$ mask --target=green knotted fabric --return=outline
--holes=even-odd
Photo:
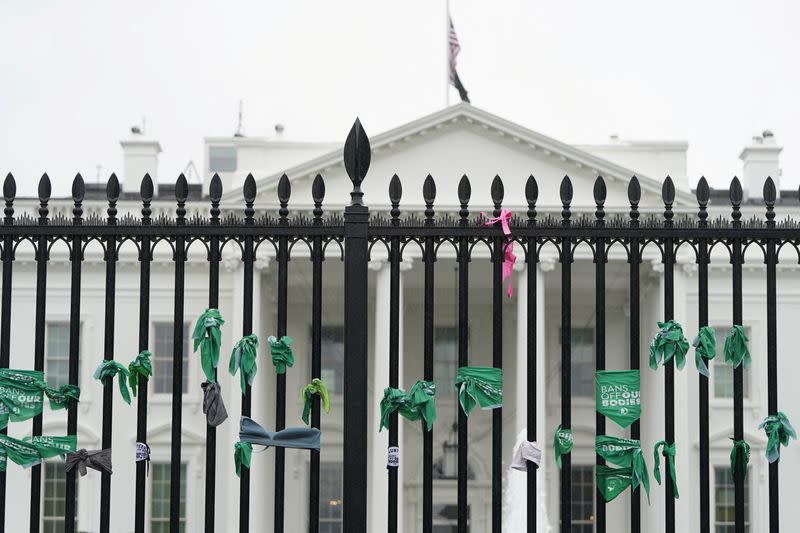
[[[270,347],[272,361],[277,374],[285,374],[287,367],[292,367],[294,363],[294,356],[291,347],[293,340],[291,337],[284,335],[279,339],[274,336],[270,336],[268,340]]]
[[[219,363],[221,344],[221,327],[224,323],[219,310],[212,308],[208,308],[198,318],[193,331],[192,336],[194,343],[194,353],[200,347],[201,359],[201,365],[208,381],[213,383],[216,379],[215,370]]]
[[[390,428],[390,415],[396,411],[401,415],[407,418],[413,414],[410,404],[410,399],[407,393],[402,389],[388,387],[384,389],[384,396],[380,403],[380,420],[379,433],[384,428]]]
[[[743,327],[740,325],[734,325],[726,338],[724,348],[724,361],[731,364],[735,370],[741,363],[745,369],[748,368],[751,362],[751,358],[747,344],[748,340]]]
[[[595,467],[597,488],[606,502],[612,501],[628,487],[632,485],[633,481],[632,472],[630,468],[615,468],[604,465],[598,465]]]
[[[18,370],[3,368],[0,372],[0,429],[6,427],[8,423],[27,420],[41,414],[43,409],[44,390],[46,386],[44,382],[44,373],[40,371]]]
[[[690,346],[683,333],[682,326],[673,320],[664,323],[657,322],[659,330],[651,342],[649,350],[649,366],[655,371],[658,367],[659,363],[666,364],[674,357],[676,365],[679,370],[683,368],[685,364],[685,357]]]
[[[256,356],[256,350],[258,346],[258,337],[254,334],[250,334],[239,340],[235,345],[232,352],[229,365],[229,371],[231,375],[235,375],[239,370],[242,394],[246,394],[246,387],[253,384],[254,377],[257,371]]]
[[[252,453],[252,443],[240,441],[234,444],[234,459],[236,475],[240,478],[242,465],[249,469],[251,465]]]
[[[322,379],[314,378],[309,384],[305,386],[301,392],[301,398],[304,402],[304,409],[301,417],[305,424],[309,425],[309,419],[313,404],[313,395],[319,395],[322,409],[328,414],[330,411],[330,402],[328,389],[326,384]]]
[[[735,478],[736,467],[738,462],[737,458],[740,452],[742,461],[741,466],[743,469],[743,478],[746,478],[750,456],[750,445],[744,440],[737,440],[731,439],[733,444],[730,455],[730,470],[731,476]]]
[[[44,387],[44,394],[48,397],[51,410],[58,410],[67,408],[72,403],[78,403],[80,400],[80,389],[77,385],[65,384],[58,388]]]
[[[708,362],[716,356],[716,338],[714,329],[709,326],[703,326],[699,331],[698,335],[694,338],[693,343],[695,350],[695,361],[698,372],[707,377],[710,375],[708,366]]]
[[[766,450],[766,456],[770,464],[780,460],[780,445],[787,446],[790,438],[797,439],[797,434],[795,430],[784,413],[778,412],[777,414],[768,416],[759,424],[758,429],[764,429],[768,439]]]
[[[25,437],[22,441],[32,444],[37,450],[42,459],[47,459],[58,456],[64,456],[68,453],[77,451],[77,435],[69,435],[67,436],[41,436]]]
[[[573,445],[573,435],[571,429],[563,429],[560,424],[556,429],[554,433],[553,448],[554,448],[555,462],[560,470],[562,466],[562,456],[571,452]]]
[[[601,435],[596,437],[596,453],[611,463],[618,466],[631,468],[630,472],[632,480],[631,485],[634,490],[641,484],[644,488],[649,501],[649,492],[650,488],[648,468],[642,452],[640,441],[636,440]]]
[[[622,428],[628,428],[632,423],[640,418],[641,412],[640,383],[640,370],[611,370],[609,371],[595,371],[596,411],[617,423]]]
[[[129,383],[134,397],[137,396],[137,392],[138,384],[140,379],[149,379],[152,375],[152,371],[151,352],[147,350],[142,350],[128,366],[129,374]]]
[[[663,454],[666,458],[666,468],[672,480],[674,498],[679,500],[679,494],[677,482],[675,462],[675,443],[670,445],[666,441],[662,440],[656,443],[654,447],[654,476],[658,484],[661,485],[660,462],[660,455]],[[661,448],[661,453],[659,453],[659,448]]]
[[[469,366],[458,368],[455,384],[459,397],[459,401],[464,412],[468,417],[476,403],[484,410],[502,407],[502,368]]]
[[[4,435],[0,433],[0,471],[6,471],[8,459],[24,468],[28,468],[41,462],[41,457],[38,450],[33,444]]]
[[[131,398],[127,383],[129,374],[128,369],[123,365],[113,360],[104,360],[98,367],[93,375],[94,379],[100,380],[104,387],[112,381],[114,376],[118,376],[118,381],[119,389],[123,399],[127,404],[131,405]]]
[[[435,396],[435,385],[432,381],[418,380],[412,387],[408,393],[409,403],[408,405],[409,413],[401,412],[406,418],[413,421],[421,419],[423,431],[430,431],[436,419]]]

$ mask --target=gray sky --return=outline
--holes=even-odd
[[[202,172],[202,137],[234,133],[238,100],[245,100],[244,132],[249,135],[269,135],[275,122],[284,123],[288,138],[342,141],[357,114],[370,134],[375,134],[445,106],[445,0],[366,1],[142,1],[0,2],[0,173],[14,172],[22,193],[32,194],[43,170],[51,175],[57,192],[65,192],[76,171],[93,181],[99,163],[105,175],[121,168],[120,138],[146,115],[147,133],[162,142],[161,180],[173,180],[191,158]],[[565,142],[602,143],[611,132],[630,139],[683,139],[689,141],[689,173],[693,181],[704,173],[715,186],[725,186],[741,166],[737,154],[753,135],[769,127],[784,148],[782,188],[797,187],[800,168],[800,77],[798,71],[800,5],[792,0],[749,2],[678,0],[657,3],[638,0],[570,1],[451,0],[451,10],[462,47],[458,69],[475,105]]]

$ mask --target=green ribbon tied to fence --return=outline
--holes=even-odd
[[[7,461],[8,459],[24,468],[28,468],[41,462],[41,457],[37,448],[31,443],[13,438],[6,435],[0,434],[0,471],[5,472],[7,467]]]
[[[606,502],[612,501],[628,487],[632,485],[633,481],[633,476],[631,468],[615,468],[604,465],[596,465],[595,470],[596,483],[598,491],[600,492]]]
[[[724,348],[724,361],[731,364],[735,370],[741,363],[745,369],[748,368],[751,362],[751,356],[747,345],[748,339],[745,333],[743,326],[739,325],[734,325],[726,338]]]
[[[194,352],[196,352],[199,346],[201,355],[201,365],[208,381],[213,383],[216,379],[215,372],[219,362],[221,346],[221,327],[225,322],[222,318],[219,310],[214,308],[208,308],[199,316],[195,325],[192,335],[194,342]]]
[[[649,503],[650,494],[649,473],[639,440],[628,439],[610,436],[601,435],[596,437],[595,452],[612,464],[630,469],[631,484],[633,491],[642,484],[647,495]]]
[[[679,495],[675,463],[675,456],[676,450],[675,443],[669,444],[664,440],[656,442],[654,449],[654,476],[658,484],[661,485],[660,462],[660,455],[663,454],[666,459],[665,466],[672,481],[674,498],[679,500]],[[658,452],[661,447],[661,453]]]
[[[559,424],[554,433],[553,445],[556,464],[560,470],[562,467],[562,456],[571,453],[573,446],[573,437],[572,430],[568,428],[564,429]]]
[[[780,460],[780,445],[788,446],[790,438],[797,439],[797,433],[789,421],[787,416],[782,412],[778,412],[777,414],[768,416],[759,424],[758,429],[764,429],[768,439],[766,450],[766,456],[769,464]]]
[[[291,347],[293,340],[291,337],[284,335],[279,339],[274,336],[270,336],[268,340],[270,347],[272,361],[277,374],[286,374],[286,367],[292,367],[294,363],[294,356]]]
[[[67,453],[75,452],[77,448],[77,435],[68,435],[66,436],[38,436],[26,437],[22,440],[31,444],[37,449],[39,456],[43,459],[47,459],[58,456],[65,457]]]
[[[418,380],[406,394],[405,390],[388,387],[384,389],[384,396],[380,404],[380,410],[381,414],[379,431],[390,426],[390,415],[396,411],[405,418],[411,421],[422,420],[422,431],[430,431],[436,419],[435,398],[435,385],[432,381]]]
[[[67,408],[72,403],[78,403],[80,400],[80,389],[77,385],[65,384],[57,388],[53,388],[46,386],[43,388],[45,395],[48,397],[51,410],[58,410]]]
[[[301,392],[301,398],[304,403],[303,413],[301,418],[307,426],[308,425],[313,403],[313,396],[317,394],[320,398],[322,408],[326,413],[330,413],[330,405],[329,392],[326,384],[322,379],[314,378],[310,383],[305,386]]]
[[[106,387],[113,379],[117,375],[119,388],[122,398],[127,404],[131,405],[131,398],[128,386],[128,380],[129,372],[127,368],[119,362],[112,360],[103,360],[97,368],[93,377],[101,382]]]
[[[458,392],[460,404],[464,412],[468,417],[477,403],[483,410],[494,409],[502,406],[502,397],[503,377],[501,368],[471,366],[458,368],[454,386]]]
[[[129,374],[129,383],[133,396],[137,396],[137,390],[140,379],[149,379],[152,375],[152,371],[151,352],[147,350],[142,350],[128,366]]]
[[[235,375],[239,370],[242,394],[246,394],[247,385],[252,386],[257,370],[256,355],[256,350],[258,346],[258,337],[254,334],[246,335],[236,343],[232,351],[229,366],[229,371],[231,375]]]
[[[739,463],[743,470],[743,478],[746,478],[750,455],[750,445],[744,440],[736,440],[732,438],[733,444],[730,455],[730,470],[731,476],[735,478],[736,467]],[[741,456],[741,463],[737,460]]]
[[[685,357],[689,348],[689,344],[683,333],[682,326],[674,320],[664,322],[657,322],[659,330],[651,341],[649,349],[649,365],[651,369],[657,370],[659,363],[666,364],[674,357],[676,365],[679,370],[684,368],[685,362]]]
[[[234,444],[234,461],[236,474],[239,478],[241,475],[241,471],[242,465],[250,469],[253,450],[252,449],[252,444],[248,442],[239,441]]]
[[[716,356],[716,338],[714,329],[709,326],[703,326],[699,331],[692,343],[695,349],[695,357],[696,367],[699,373],[707,377],[710,375],[708,366],[708,362]]]
[[[46,387],[44,380],[44,373],[40,371],[18,370],[3,368],[0,372],[0,429],[6,427],[9,422],[15,422],[27,420],[43,412],[43,392]]]

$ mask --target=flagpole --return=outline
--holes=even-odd
[[[450,46],[449,42],[450,24],[450,8],[449,10],[450,0],[445,0],[445,68],[445,107],[449,107],[450,103],[450,92],[449,88],[450,82]]]

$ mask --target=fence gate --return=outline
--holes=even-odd
[[[708,326],[708,269],[712,248],[726,249],[732,270],[733,325],[742,325],[742,267],[747,247],[762,249],[766,268],[768,414],[778,413],[777,376],[776,275],[779,248],[787,244],[798,250],[800,227],[792,221],[775,224],[776,189],[771,178],[764,185],[765,220],[741,221],[742,188],[737,178],[730,185],[731,219],[708,221],[709,186],[702,178],[697,189],[698,212],[696,218],[674,215],[675,188],[669,176],[662,185],[663,217],[639,217],[640,186],[635,176],[628,183],[629,216],[605,216],[606,186],[599,176],[594,186],[595,216],[571,217],[572,183],[566,176],[560,186],[561,217],[537,217],[538,184],[532,175],[523,190],[528,206],[526,215],[505,219],[503,182],[496,176],[490,190],[496,221],[489,225],[469,211],[472,186],[465,175],[457,186],[460,209],[456,216],[435,213],[436,185],[431,175],[423,182],[424,213],[401,214],[402,185],[397,175],[391,179],[388,192],[392,207],[388,218],[371,214],[360,190],[370,164],[370,141],[357,119],[345,142],[344,165],[354,187],[343,218],[323,212],[325,185],[321,175],[313,181],[313,218],[289,218],[290,182],[284,175],[277,188],[280,207],[276,216],[255,216],[256,182],[250,174],[243,185],[244,213],[221,216],[222,184],[216,175],[210,183],[208,217],[187,217],[188,182],[181,174],[175,186],[175,217],[152,217],[153,182],[148,175],[141,181],[141,217],[116,217],[120,186],[113,174],[107,185],[107,217],[83,214],[85,187],[80,175],[74,179],[72,217],[49,216],[50,182],[46,174],[39,183],[38,218],[15,214],[16,181],[8,174],[4,184],[5,215],[2,226],[2,299],[0,311],[0,367],[9,367],[15,248],[26,239],[34,246],[36,270],[35,345],[31,368],[44,371],[46,300],[50,246],[61,239],[70,249],[69,383],[78,384],[83,251],[91,240],[101,243],[105,252],[105,358],[113,357],[118,250],[123,242],[133,242],[140,253],[139,350],[149,349],[150,283],[153,246],[166,240],[174,251],[174,323],[170,487],[170,531],[179,531],[184,320],[185,271],[189,244],[199,241],[208,250],[208,308],[219,306],[221,252],[224,247],[239,248],[244,268],[242,295],[243,336],[253,333],[253,286],[255,254],[260,245],[274,246],[278,271],[277,334],[287,334],[288,265],[292,243],[303,240],[310,246],[312,266],[312,376],[319,377],[321,368],[323,250],[327,245],[344,246],[344,467],[343,532],[367,531],[368,336],[367,269],[372,245],[386,245],[390,270],[389,332],[389,374],[375,387],[399,386],[400,261],[405,244],[416,243],[421,249],[424,268],[423,379],[433,381],[435,264],[440,243],[450,242],[457,251],[457,324],[458,366],[468,366],[468,288],[472,250],[478,242],[490,246],[493,280],[492,366],[502,368],[503,342],[502,312],[504,268],[511,243],[522,248],[521,260],[527,263],[527,440],[548,442],[551,435],[537,435],[536,407],[544,392],[536,390],[537,346],[537,299],[543,287],[537,286],[536,267],[542,246],[556,247],[561,276],[561,427],[571,428],[571,291],[573,252],[582,243],[592,248],[595,272],[596,368],[603,371],[606,363],[606,260],[612,246],[625,251],[629,262],[630,369],[640,369],[640,266],[644,249],[658,250],[663,264],[663,321],[674,319],[674,269],[677,248],[692,250],[698,266],[699,326]],[[700,532],[710,532],[709,463],[709,378],[699,374],[699,463],[679,466],[700,471]],[[502,408],[493,410],[491,437],[491,531],[498,533],[502,530]],[[457,531],[467,532],[469,430],[466,415],[459,409],[457,428]],[[423,432],[422,457],[404,459],[423,462],[422,523],[411,526],[415,530],[433,532],[433,432]],[[204,520],[206,532],[214,531],[217,445],[215,427],[206,428]],[[675,439],[674,357],[664,364],[665,462]],[[285,462],[282,448],[275,449],[274,532],[284,531],[285,495]],[[310,531],[319,531],[320,455],[311,451],[309,499]],[[563,456],[559,499],[561,531],[571,531],[570,454]],[[240,487],[239,531],[266,531],[270,525],[250,523],[250,471],[243,466]],[[120,531],[111,514],[111,475],[102,473],[99,498],[100,532]],[[388,500],[385,504],[388,531],[397,532],[399,479],[397,468],[387,468]],[[135,532],[145,533],[145,462],[135,468]],[[39,532],[41,508],[41,465],[31,468],[30,532]],[[734,369],[734,439],[743,440],[743,366]],[[769,465],[769,531],[778,532],[778,462]],[[527,482],[528,531],[536,531],[537,467],[528,461]],[[67,475],[64,509],[67,533],[74,533],[76,480],[74,469]],[[102,447],[111,446],[114,388],[106,387],[103,394]],[[744,532],[744,468],[735,468],[735,531]],[[147,442],[147,379],[139,385],[136,441]],[[286,427],[286,375],[278,375],[275,397],[277,430]],[[675,504],[671,477],[665,474],[665,532],[675,532]],[[638,488],[631,493],[630,531],[641,532],[641,496]],[[0,472],[0,524],[17,511],[6,507],[7,486],[5,472]],[[606,532],[606,503],[597,493],[596,532]],[[77,432],[79,411],[74,401],[67,412],[67,434]],[[397,412],[391,415],[389,446],[398,446]],[[249,385],[242,399],[241,416],[251,414],[251,393]],[[319,399],[315,397],[311,425],[320,427]],[[33,418],[32,435],[42,435],[42,415]],[[605,417],[597,414],[596,434],[605,435]],[[639,439],[639,421],[632,424],[629,437]],[[132,481],[114,477],[115,490]],[[503,227],[508,220],[512,237],[508,238]]]

